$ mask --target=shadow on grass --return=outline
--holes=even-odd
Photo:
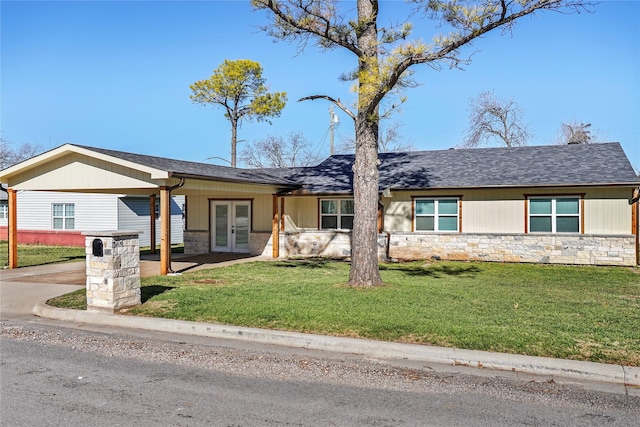
[[[463,276],[467,277],[474,276],[482,271],[477,265],[458,265],[454,266],[450,265],[432,265],[426,266],[395,264],[383,264],[379,267],[381,271],[397,271],[408,276],[421,276],[437,278],[444,276]]]
[[[155,296],[159,295],[174,288],[174,287],[165,286],[157,285],[152,285],[150,286],[144,286],[140,288],[141,296],[141,303],[144,304],[148,300]]]
[[[343,260],[327,258],[310,258],[308,259],[296,259],[290,260],[280,261],[273,265],[277,267],[290,268],[295,268],[318,269],[325,268],[329,263],[346,262]]]
[[[171,253],[174,254],[183,254],[184,252],[184,245],[182,244],[173,244],[171,248]],[[151,248],[147,246],[148,247],[144,247],[140,248],[140,255],[151,255]],[[160,249],[158,246],[155,253],[158,254],[160,253]]]

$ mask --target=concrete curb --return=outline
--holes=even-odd
[[[32,313],[45,318],[106,326],[124,327],[223,339],[229,339],[347,354],[355,354],[382,359],[396,359],[470,367],[548,376],[580,381],[602,382],[624,386],[627,390],[632,389],[635,396],[640,392],[640,367],[634,367],[539,357],[409,344],[395,343],[358,339],[230,326],[197,322],[154,318],[137,317],[96,312],[54,308],[41,301],[33,308]]]

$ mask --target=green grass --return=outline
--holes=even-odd
[[[56,246],[40,245],[18,245],[18,266],[23,267],[56,263],[60,263],[74,261],[79,261],[85,259],[85,247],[79,247]],[[6,240],[0,242],[0,267],[8,266],[8,244]]]
[[[285,330],[521,354],[640,366],[640,275],[637,269],[610,267],[580,267],[485,263],[434,263],[381,264],[381,273],[387,286],[369,289],[345,287],[349,267],[348,263],[323,261],[277,261],[251,263],[188,273],[181,276],[158,276],[142,279],[143,306],[129,310],[127,314]],[[80,290],[76,297],[84,300],[84,291]]]
[[[18,245],[18,263],[19,267],[23,267],[39,265],[77,261],[85,259],[85,247],[54,246],[34,244],[35,245]],[[0,241],[0,269],[8,264],[8,241]],[[184,244],[174,244],[171,249],[172,253],[184,253]],[[141,248],[142,255],[151,253],[150,247]]]

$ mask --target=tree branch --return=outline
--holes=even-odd
[[[359,57],[362,53],[351,35],[351,28],[339,22],[339,16],[333,7],[314,9],[315,1],[298,0],[287,3],[272,0],[252,0],[253,6],[258,9],[268,9],[276,16],[275,25],[262,27],[269,33],[282,38],[303,38],[304,34],[317,37],[319,45],[325,48],[340,46],[350,51]],[[322,14],[321,10],[329,10],[330,13]],[[280,33],[274,34],[272,28],[277,29]]]
[[[331,102],[343,111],[350,117],[354,120],[356,119],[356,115],[350,110],[338,99],[337,100],[329,96],[325,95],[313,95],[305,97],[299,99],[298,102],[309,100],[323,99],[327,100]]]

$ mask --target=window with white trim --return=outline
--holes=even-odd
[[[4,219],[4,220],[8,219],[8,202],[6,201],[0,201],[0,219]]]
[[[353,229],[354,207],[354,203],[353,199],[324,199],[320,201],[320,229]]]
[[[530,196],[528,199],[528,230],[532,233],[538,232],[557,233],[580,233],[581,204],[580,202],[581,198],[574,196],[546,197]]]
[[[52,204],[52,221],[53,229],[62,230],[67,230],[74,229],[75,223],[75,204]]]
[[[414,198],[414,231],[431,231],[454,232],[458,232],[459,219],[458,198]]]

